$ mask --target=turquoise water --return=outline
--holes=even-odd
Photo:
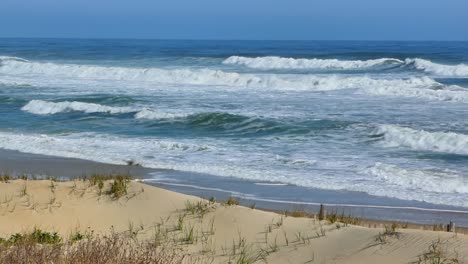
[[[329,191],[360,193],[351,201],[356,204],[386,204],[411,202],[426,207],[456,206],[468,208],[468,42],[342,42],[206,41],[12,39],[0,39],[0,148],[119,164],[131,161],[146,167],[182,173],[157,174],[153,176],[160,182],[184,184],[214,189],[219,186],[254,199],[318,202],[329,199]],[[265,190],[265,186],[274,186],[274,194]],[[342,200],[333,202],[348,202],[351,196],[345,195]],[[323,194],[321,198],[316,195],[318,189]]]

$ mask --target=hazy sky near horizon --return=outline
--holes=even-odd
[[[0,0],[0,37],[130,38],[193,39],[274,39],[285,40],[289,39],[334,40],[468,40],[468,0],[236,0],[110,0]]]

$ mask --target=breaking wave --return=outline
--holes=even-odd
[[[116,107],[106,106],[98,104],[72,101],[72,102],[67,101],[59,102],[52,102],[40,100],[32,100],[20,109],[34,114],[43,115],[48,115],[66,112],[73,112],[96,113],[101,113],[120,114],[124,113],[135,112],[135,110],[129,107]]]
[[[344,70],[368,68],[388,64],[403,64],[402,60],[390,58],[384,58],[368,60],[349,60],[327,59],[301,59],[278,57],[273,56],[250,58],[248,57],[232,56],[223,61],[224,64],[242,65],[250,68],[259,69],[342,69]]]
[[[468,155],[468,135],[454,133],[452,132],[431,132],[392,125],[381,125],[374,131],[375,135],[382,135],[384,141],[384,145],[388,147],[403,147],[417,150],[446,153],[464,155]]]
[[[445,76],[464,77],[468,77],[468,65],[464,64],[452,65],[447,65],[435,63],[427,60],[417,58],[415,59],[406,59],[405,64],[409,65],[413,65],[416,69],[435,74]]]

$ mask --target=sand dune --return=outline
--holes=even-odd
[[[56,231],[65,238],[78,231],[83,233],[93,231],[99,234],[109,233],[112,227],[116,232],[126,232],[143,240],[159,238],[165,244],[180,248],[184,253],[200,258],[209,263],[236,263],[243,254],[251,260],[265,261],[269,263],[405,263],[417,261],[422,254],[427,253],[430,245],[440,240],[440,246],[446,258],[456,257],[462,262],[468,261],[468,238],[462,234],[396,228],[396,233],[384,234],[384,227],[369,228],[306,218],[286,216],[240,206],[209,202],[196,197],[176,193],[133,181],[129,183],[127,193],[118,199],[105,193],[111,182],[106,182],[100,195],[98,185],[90,185],[89,181],[81,181],[55,182],[47,180],[28,181],[15,180],[8,183],[0,183],[0,237],[7,237],[13,233],[30,231],[35,227],[43,230]]]

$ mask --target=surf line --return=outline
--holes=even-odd
[[[326,206],[337,207],[364,208],[380,209],[403,210],[425,211],[430,212],[450,213],[463,214],[468,214],[468,211],[460,210],[443,209],[427,208],[407,206],[390,206],[380,205],[350,204],[328,203],[309,202],[291,201],[278,200],[261,198],[254,197],[246,194],[242,194],[238,192],[215,188],[202,187],[193,185],[174,183],[161,182],[156,179],[145,179],[141,182],[151,182],[160,184],[165,185],[185,187],[203,190],[208,190],[229,193],[233,196],[243,199],[253,200],[266,202],[277,203],[289,204],[302,205],[308,205],[319,206],[322,204]]]

